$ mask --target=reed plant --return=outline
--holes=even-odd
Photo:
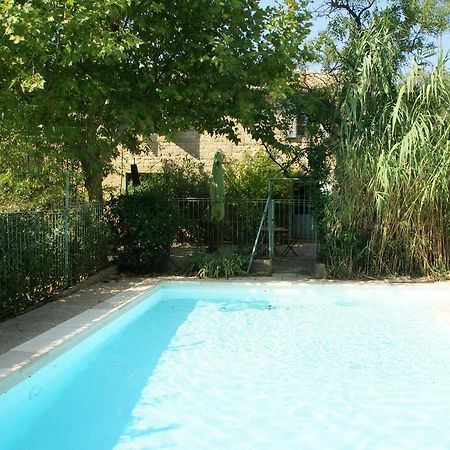
[[[352,67],[342,76],[342,88],[339,104],[340,126],[334,149],[335,158],[334,189],[325,218],[327,233],[325,247],[330,269],[334,276],[371,276],[376,277],[389,275],[446,276],[450,273],[450,77],[442,57],[431,71],[416,66],[406,75],[402,75],[398,63],[400,50],[387,31],[380,27],[362,32],[352,45]]]

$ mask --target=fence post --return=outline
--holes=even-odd
[[[265,219],[268,212],[269,205],[271,201],[270,198],[268,198],[265,205],[264,209],[259,226],[256,238],[253,247],[248,266],[247,271],[247,273],[250,273],[251,268],[256,251],[259,240]]]
[[[69,283],[69,217],[70,195],[70,178],[69,173],[70,172],[66,171],[65,187],[64,202],[64,287],[68,287]]]
[[[269,257],[272,261],[275,255],[274,242],[274,235],[275,213],[275,209],[274,200],[272,199],[271,198],[269,206],[268,223],[269,253]]]
[[[269,252],[269,256],[270,260],[273,260],[274,256],[274,202],[272,198],[272,184],[273,180],[269,178],[268,187],[268,199],[269,203],[268,216],[268,236]]]

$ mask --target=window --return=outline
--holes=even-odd
[[[307,132],[308,118],[307,114],[303,113],[299,113],[297,116],[292,119],[291,125],[286,134],[287,139],[296,139],[301,138],[305,136]]]

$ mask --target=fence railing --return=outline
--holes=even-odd
[[[56,291],[73,284],[106,265],[111,254],[111,244],[110,229],[105,217],[104,205],[98,204],[72,206],[66,209],[37,212],[0,213],[0,320],[21,313],[27,306],[43,300]]]
[[[103,204],[82,204],[58,210],[34,212],[0,213],[0,320],[20,313],[30,305],[40,302],[59,290],[75,283],[106,265],[113,250],[110,229]],[[266,203],[266,199],[246,200],[227,200],[224,205],[225,219],[218,224],[211,220],[211,199],[184,199],[168,200],[176,203],[180,224],[175,243],[210,247],[233,246],[241,252],[251,254]],[[313,240],[314,229],[309,202],[302,200],[272,200],[274,245],[289,245],[295,240]],[[258,255],[268,255],[268,224],[265,218],[258,247]]]
[[[172,200],[176,203],[181,225],[177,237],[177,242],[198,245],[229,245],[235,246],[244,251],[250,252],[255,240],[266,203],[266,199],[247,200],[226,200],[224,204],[225,216],[221,223],[214,223],[211,219],[211,199],[190,198]],[[313,240],[315,235],[310,204],[307,200],[272,200],[275,240],[279,244],[294,240]],[[267,239],[268,226],[267,218],[263,224],[261,243],[259,253],[268,252]]]

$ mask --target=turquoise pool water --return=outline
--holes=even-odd
[[[346,449],[450,449],[450,295],[448,289],[434,286],[401,286],[338,284],[301,284],[297,286],[212,283],[175,283],[159,290],[111,323],[0,397],[0,448],[25,450],[180,449]]]

